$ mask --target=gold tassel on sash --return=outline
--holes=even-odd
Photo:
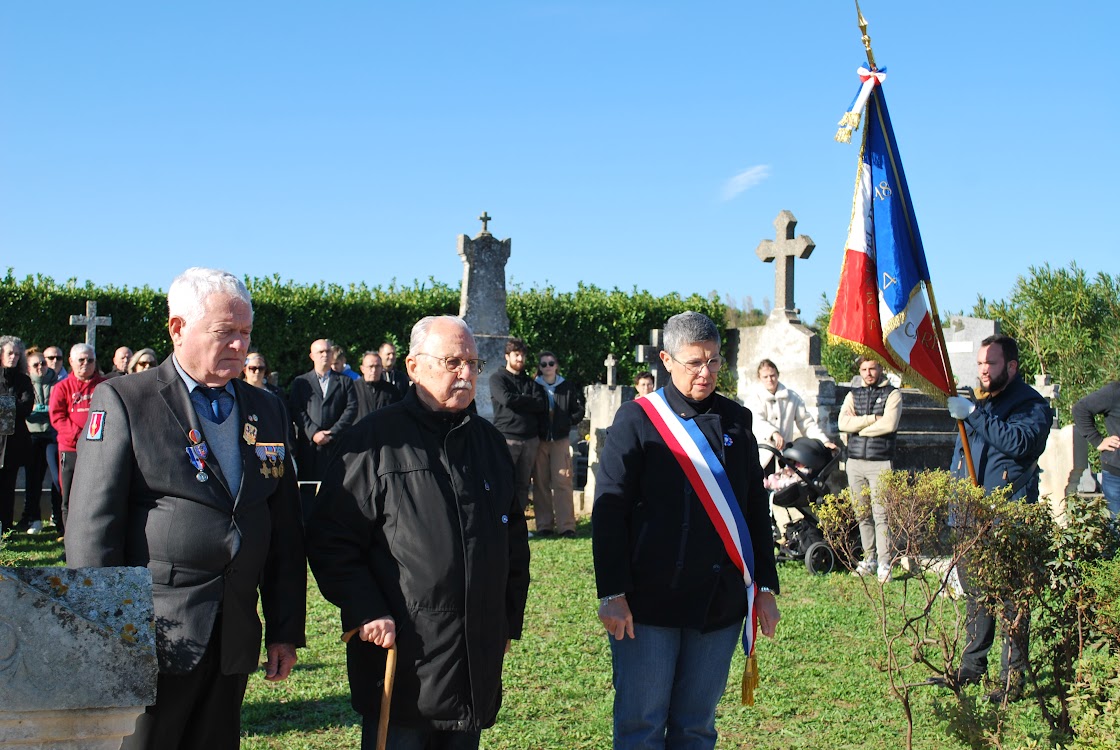
[[[756,656],[753,654],[747,658],[742,681],[742,705],[747,706],[754,706],[754,692],[759,684],[759,674]]]

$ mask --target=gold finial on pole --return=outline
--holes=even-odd
[[[876,70],[877,68],[871,47],[871,40],[867,33],[868,24],[861,11],[859,5],[858,0],[855,0],[858,18],[858,22],[862,35],[862,41],[867,53],[867,59],[871,70]]]

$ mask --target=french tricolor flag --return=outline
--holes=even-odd
[[[855,116],[846,115],[847,122],[859,122],[857,109],[866,102],[863,137],[852,212],[840,280],[829,329],[830,340],[846,343],[901,373],[906,381],[937,397],[956,393],[938,316],[924,250],[882,88],[886,71],[859,69],[862,85],[853,110]]]

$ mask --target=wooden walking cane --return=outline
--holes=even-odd
[[[397,657],[397,649],[395,643],[387,649],[382,693],[380,707],[376,746],[376,750],[385,750],[386,746],[392,693],[394,688]],[[353,636],[359,632],[359,627],[344,633],[341,639],[344,643],[348,643]]]

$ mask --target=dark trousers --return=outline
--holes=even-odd
[[[966,631],[968,642],[961,657],[960,671],[968,675],[986,675],[988,664],[988,654],[994,642],[997,616],[989,609],[981,604],[977,597],[977,593],[968,577],[966,565],[958,568],[963,589],[968,593]],[[1029,646],[1030,610],[1019,611],[1013,602],[1004,601],[1002,616],[1005,623],[1001,654],[1000,680],[1005,682],[1009,669],[1025,673],[1026,662],[1025,657]]]
[[[0,534],[12,528],[14,519],[15,489],[18,475],[19,464],[14,461],[8,460],[0,471]]]
[[[514,465],[515,477],[515,495],[522,509],[526,508],[528,504],[532,473],[534,468],[540,439],[536,437],[524,439],[506,437],[506,443],[509,448]]]
[[[25,468],[25,498],[23,514],[23,522],[28,523],[35,521],[42,521],[41,506],[42,484],[44,478],[49,471],[51,479],[51,499],[52,513],[58,526],[59,535],[63,535],[57,443],[53,436],[41,434],[33,434],[31,438],[31,452],[28,464]]]
[[[68,514],[69,499],[71,492],[71,485],[73,480],[76,463],[77,453],[69,451],[59,451],[60,479],[60,484],[62,495],[61,510],[61,514],[63,525],[65,528]]]
[[[182,675],[158,674],[156,704],[147,707],[144,714],[137,718],[135,733],[125,738],[120,750],[236,750],[240,743],[240,713],[248,678],[246,674],[223,675],[220,668],[220,628],[216,625],[208,646],[199,664],[192,672]]]
[[[412,728],[394,724],[390,721],[387,737],[387,750],[477,750],[480,743],[480,731],[455,731]],[[361,750],[375,750],[377,737],[377,719],[363,717]]]

